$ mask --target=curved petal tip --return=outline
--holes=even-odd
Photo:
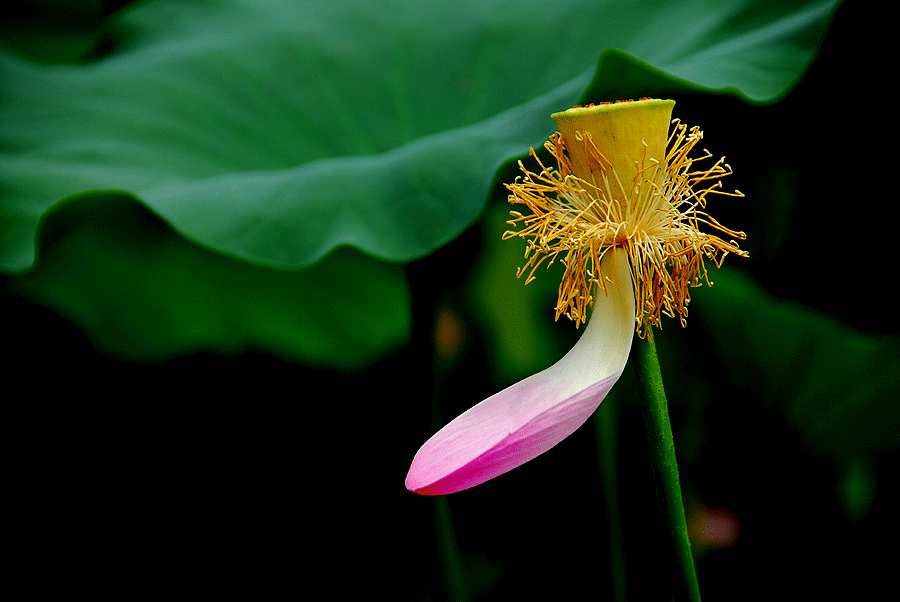
[[[503,436],[506,427],[485,423],[484,429],[469,441],[454,436],[446,427],[422,447],[414,460],[406,479],[406,488],[422,495],[438,495],[452,493],[470,488],[502,474],[532,459],[550,449],[581,426],[596,409],[618,378],[618,373],[605,379],[543,412],[514,431]],[[500,439],[487,450],[483,450],[485,439]],[[447,471],[460,464],[458,469]],[[503,403],[502,399],[491,403]]]

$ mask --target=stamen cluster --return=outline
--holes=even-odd
[[[537,175],[518,163],[524,174],[508,185],[510,204],[524,204],[532,213],[527,215],[511,210],[509,224],[518,230],[505,231],[503,238],[521,237],[526,240],[525,265],[518,270],[517,278],[527,273],[526,284],[532,281],[538,266],[560,259],[565,267],[555,310],[557,319],[564,314],[578,325],[586,320],[587,308],[593,304],[595,286],[605,292],[607,279],[629,275],[603,275],[600,265],[603,254],[616,247],[626,250],[630,261],[636,304],[636,332],[642,337],[649,335],[651,324],[661,328],[660,315],[674,317],[677,312],[684,327],[690,296],[689,289],[709,282],[705,258],[719,266],[729,253],[747,256],[734,240],[728,241],[700,230],[701,225],[730,237],[745,240],[745,233],[725,228],[705,212],[707,194],[744,197],[739,191],[723,191],[720,178],[733,173],[722,157],[705,169],[694,165],[713,156],[706,150],[697,158],[688,155],[702,138],[702,132],[674,120],[663,165],[658,159],[647,157],[646,146],[633,181],[622,182],[609,160],[598,150],[589,133],[575,135],[592,165],[586,180],[573,174],[571,158],[558,131],[543,145],[557,161],[558,169],[547,169],[532,148],[530,153],[542,170]]]

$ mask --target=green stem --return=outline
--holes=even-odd
[[[642,400],[642,408],[654,472],[660,517],[666,542],[666,554],[669,560],[672,583],[672,596],[677,601],[700,602],[700,594],[689,541],[672,433],[665,394],[655,346],[649,335],[645,340],[635,336],[634,345],[636,362],[635,366]]]
[[[465,559],[457,541],[448,496],[442,495],[433,498],[433,517],[437,532],[438,548],[446,591],[446,598],[451,602],[467,602],[471,600],[466,580]],[[445,422],[440,403],[440,392],[445,389],[445,384],[452,376],[453,360],[442,359],[434,353],[433,372],[433,386],[431,398],[431,421],[432,431],[436,432]]]
[[[442,568],[447,589],[447,598],[452,602],[468,602],[470,598],[465,576],[464,558],[457,543],[447,496],[443,495],[433,498],[434,517],[437,528],[438,542]]]
[[[615,388],[607,397],[604,404],[594,414],[593,419],[598,450],[598,458],[605,497],[609,532],[609,552],[613,597],[616,602],[625,602],[627,598],[627,575],[624,548],[624,538],[618,491],[618,433],[619,421],[617,413],[619,405],[614,398]]]

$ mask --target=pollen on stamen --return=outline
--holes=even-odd
[[[555,319],[564,314],[578,325],[585,323],[595,288],[605,292],[608,279],[599,266],[604,254],[613,247],[625,248],[629,256],[636,302],[636,330],[640,336],[649,336],[651,324],[660,328],[661,315],[677,316],[684,326],[691,288],[710,283],[704,261],[709,258],[718,267],[729,252],[746,258],[747,254],[734,239],[745,240],[745,233],[725,228],[704,211],[708,194],[742,198],[743,193],[723,191],[720,178],[733,173],[722,157],[704,170],[694,163],[714,157],[708,150],[693,158],[688,155],[703,136],[698,127],[689,128],[675,119],[663,161],[647,155],[647,141],[641,140],[644,149],[641,159],[635,163],[635,180],[623,183],[612,162],[602,154],[589,133],[576,132],[574,137],[588,156],[590,180],[578,175],[559,131],[543,145],[556,161],[556,169],[546,168],[532,148],[530,154],[540,167],[538,174],[528,170],[519,162],[523,175],[507,186],[509,203],[526,205],[531,214],[511,210],[508,224],[516,229],[504,232],[503,239],[518,237],[526,240],[525,265],[517,269],[517,278],[527,273],[526,284],[534,280],[537,268],[545,263],[548,268],[558,257],[565,269],[559,288]],[[701,226],[733,238],[729,241],[700,230]]]

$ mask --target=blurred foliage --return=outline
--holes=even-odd
[[[348,370],[372,363],[375,345],[393,341],[396,347],[405,343],[409,333],[410,309],[403,267],[380,262],[343,248],[303,271],[272,270],[218,254],[183,240],[154,215],[126,195],[93,193],[67,201],[48,214],[40,230],[41,261],[34,271],[11,280],[8,288],[16,295],[44,300],[56,311],[78,324],[101,350],[134,361],[158,361],[170,357],[175,350],[181,354],[209,350],[228,355],[248,349],[264,350],[277,356],[314,366],[323,365]]]
[[[778,410],[810,451],[829,455],[837,459],[900,447],[900,404],[896,403],[900,385],[900,338],[865,335],[802,307],[772,299],[748,278],[730,270],[722,269],[715,277],[716,285],[696,298],[698,321],[705,330],[709,361],[745,402],[759,404],[765,409]]]
[[[5,5],[0,11],[0,48],[40,62],[53,63],[79,63],[94,51],[98,43],[103,20],[115,3],[98,0],[32,0]]]

